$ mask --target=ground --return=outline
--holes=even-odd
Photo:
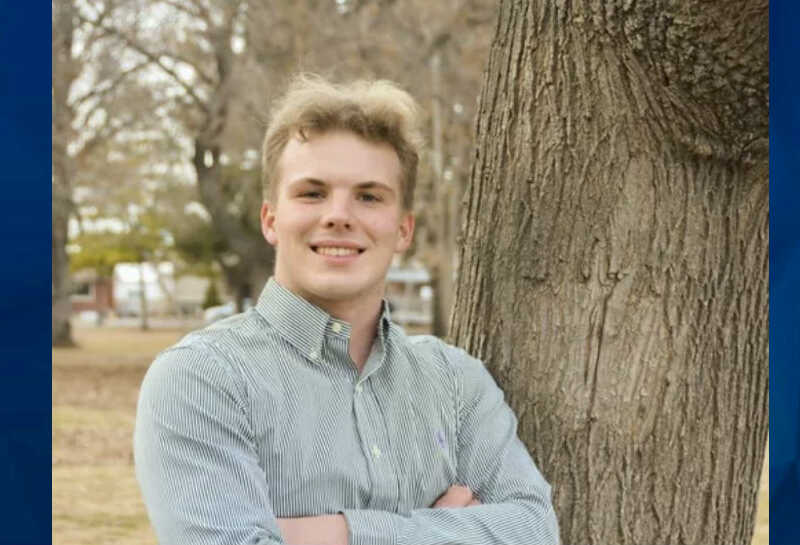
[[[79,326],[74,329],[78,348],[53,349],[53,545],[78,545],[106,543],[121,545],[156,545],[155,536],[149,524],[134,475],[132,451],[132,438],[138,388],[147,368],[157,353],[177,340],[184,334],[186,327],[161,328],[145,332],[132,327],[112,327],[92,328]],[[769,533],[768,490],[768,459],[762,477],[756,530],[752,545],[767,545]]]
[[[181,337],[184,331],[173,329],[144,332],[131,328],[76,328],[74,332],[79,348],[53,349],[53,543],[57,545],[100,543],[114,543],[120,545],[147,545],[157,543],[150,527],[134,476],[132,450],[132,437],[138,389],[145,372],[155,354]]]

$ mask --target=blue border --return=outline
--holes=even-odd
[[[800,397],[800,367],[797,362],[800,351],[800,328],[795,320],[800,303],[800,221],[797,208],[800,179],[800,155],[798,151],[800,128],[800,80],[797,69],[797,59],[800,54],[800,21],[795,0],[771,0],[770,5],[770,544],[800,544],[800,526],[797,522],[797,514],[800,510]]]
[[[0,385],[0,544],[28,545],[50,543],[52,539],[51,494],[51,396],[50,303],[46,296],[51,293],[51,253],[46,250],[51,223],[50,205],[51,199],[51,64],[50,3],[5,2],[0,19],[0,51],[4,52],[0,72],[0,148],[3,159],[0,175],[2,209],[0,213],[0,248],[3,264],[0,268],[0,285],[4,289],[0,301],[0,359],[3,369]]]

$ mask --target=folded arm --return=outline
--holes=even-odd
[[[459,543],[464,544],[558,544],[558,528],[550,500],[550,489],[516,435],[516,419],[483,365],[462,353],[458,435],[457,481],[476,494],[464,505],[443,502],[402,515],[374,510],[345,510],[337,514],[295,519],[277,519],[271,507],[267,483],[255,453],[254,434],[244,408],[245,392],[226,365],[200,350],[186,348],[169,350],[153,363],[142,386],[135,435],[136,471],[151,521],[161,543],[278,545],[284,543],[402,545]]]
[[[346,519],[343,515],[324,515],[318,516],[291,518],[278,518],[278,524],[286,541],[290,545],[348,545],[349,535]],[[480,503],[468,488],[460,485],[453,485],[430,507],[435,508],[457,508],[480,505]]]
[[[462,486],[451,487],[432,507],[413,510],[405,515],[375,510],[345,509],[343,513],[347,524],[347,536],[339,541],[323,542],[356,545],[415,545],[421,543],[432,545],[457,543],[465,545],[517,545],[524,543],[543,545],[557,545],[559,541],[558,525],[551,502],[549,487],[516,434],[517,422],[513,413],[504,401],[503,394],[482,364],[462,351],[453,349],[450,357],[458,358],[462,393],[459,419],[457,480]],[[325,530],[342,532],[342,518],[320,520],[319,516],[292,520],[290,524],[299,532]],[[302,545],[313,541],[294,541],[284,534],[291,545]]]

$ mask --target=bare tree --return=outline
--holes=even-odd
[[[484,359],[519,416],[519,432],[553,486],[564,543],[750,543],[768,428],[768,107],[767,2],[663,2],[503,0],[477,119],[478,148],[469,185],[452,333],[457,343]]]
[[[62,346],[73,345],[69,319],[71,311],[69,269],[69,259],[66,249],[69,219],[76,211],[73,194],[79,164],[96,146],[122,128],[124,124],[113,125],[94,115],[98,110],[94,107],[82,108],[87,105],[96,107],[106,94],[114,90],[125,77],[139,68],[135,67],[126,70],[98,71],[94,76],[96,87],[77,93],[74,86],[82,78],[87,81],[87,64],[94,53],[93,49],[102,39],[102,35],[82,28],[79,20],[83,9],[92,10],[98,20],[104,19],[113,9],[113,2],[108,2],[99,8],[72,0],[52,2],[52,161],[53,165],[52,194],[52,344]]]
[[[66,250],[70,218],[80,218],[80,208],[76,205],[75,190],[88,184],[97,190],[98,171],[90,167],[97,164],[106,165],[109,159],[108,143],[121,133],[141,128],[142,111],[150,108],[140,97],[149,95],[149,88],[130,86],[131,78],[146,66],[142,63],[123,63],[109,42],[109,35],[102,29],[106,20],[116,17],[120,2],[108,1],[101,3],[76,0],[52,2],[53,71],[52,158],[53,163],[52,236],[52,282],[53,286],[52,327],[52,345],[73,345],[69,321],[70,311],[69,255]],[[86,23],[87,17],[95,22],[91,25]]]
[[[236,38],[240,37],[243,2],[207,2],[199,1],[130,2],[124,14],[103,20],[87,15],[82,21],[113,39],[114,44],[108,48],[116,55],[129,54],[147,69],[149,85],[156,81],[165,88],[151,115],[160,115],[164,124],[168,124],[191,141],[191,164],[195,172],[198,194],[226,248],[219,260],[239,303],[257,292],[271,268],[272,255],[250,217],[257,217],[258,204],[251,197],[258,194],[257,170],[242,178],[230,181],[225,165],[242,150],[227,145],[225,135],[239,86],[236,73]]]
[[[71,86],[78,73],[78,69],[72,55],[74,27],[74,7],[71,2],[53,2],[52,39],[53,84],[52,125],[53,184],[52,201],[52,342],[53,346],[73,345],[69,319],[71,311],[69,272],[69,262],[66,250],[68,221],[71,211],[73,164],[67,148],[72,138],[72,125],[73,115],[68,103],[68,97]]]

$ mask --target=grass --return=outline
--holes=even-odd
[[[89,328],[75,328],[76,348],[53,349],[53,462],[52,475],[53,545],[75,545],[110,543],[121,545],[155,545],[157,541],[149,523],[134,474],[132,444],[136,402],[139,386],[148,366],[159,351],[177,341],[184,333],[178,330],[156,330],[144,332],[135,329]]]
[[[131,445],[139,386],[148,366],[158,352],[177,341],[185,332],[178,330],[154,330],[143,332],[137,329],[77,328],[74,334],[79,347],[53,349],[53,545],[76,545],[110,543],[121,545],[156,545],[156,538],[150,527],[135,478]],[[769,545],[769,482],[767,453],[760,487],[755,532],[751,545]]]
[[[66,544],[113,543],[123,545],[156,545],[156,538],[151,528],[140,497],[132,465],[126,460],[124,463],[104,465],[60,465],[53,468],[53,544]]]
[[[104,409],[91,409],[68,406],[53,406],[53,429],[69,433],[86,428],[105,431],[121,428],[133,428],[134,415],[127,411],[115,411]]]
[[[178,329],[140,331],[139,329],[121,328],[103,328],[99,329],[82,327],[74,330],[77,348],[53,348],[54,365],[61,367],[93,365],[94,366],[119,366],[146,367],[157,353],[169,346],[186,333]]]

